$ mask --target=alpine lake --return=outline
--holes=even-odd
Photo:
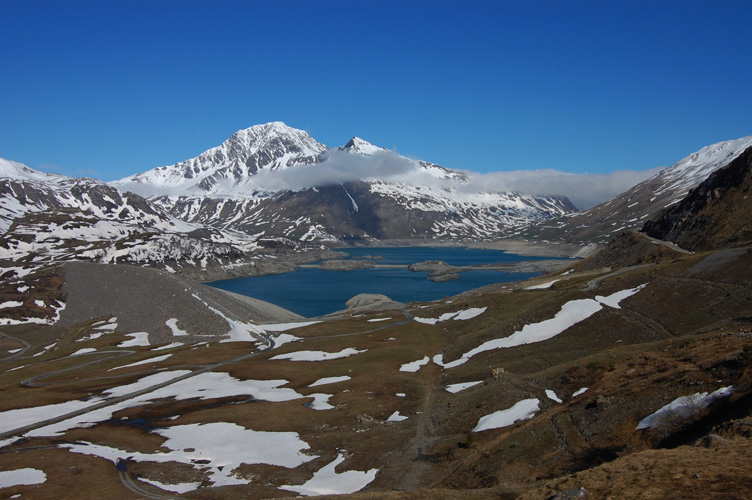
[[[321,316],[346,309],[346,301],[359,294],[383,294],[398,302],[434,301],[490,284],[523,280],[543,274],[539,272],[518,273],[484,269],[470,270],[459,273],[460,278],[441,282],[430,281],[427,273],[407,270],[408,265],[431,260],[439,260],[458,267],[490,265],[524,261],[549,260],[551,257],[535,257],[523,256],[499,250],[459,247],[355,247],[334,249],[349,254],[346,259],[360,260],[367,259],[378,267],[344,271],[326,270],[314,267],[318,263],[298,268],[295,272],[218,281],[207,284],[217,288],[269,302],[309,318]]]

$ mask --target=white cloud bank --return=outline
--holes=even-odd
[[[588,174],[576,174],[553,169],[502,171],[487,173],[460,171],[468,178],[467,182],[458,184],[457,180],[437,177],[437,171],[422,169],[417,162],[390,151],[380,151],[368,156],[332,151],[324,162],[275,171],[261,171],[254,177],[254,187],[267,191],[294,190],[365,180],[380,180],[390,182],[399,182],[472,192],[484,191],[503,192],[519,192],[534,195],[553,195],[566,196],[580,209],[586,209],[611,198],[658,173],[661,167],[643,171],[631,170],[621,170],[608,173]]]
[[[217,177],[211,195],[246,195],[250,192],[276,192],[288,190],[295,191],[364,180],[379,180],[387,182],[398,182],[441,189],[450,189],[468,193],[483,192],[516,192],[534,195],[555,195],[568,197],[578,209],[584,210],[613,197],[656,174],[660,168],[642,171],[622,170],[609,173],[586,174],[576,174],[553,169],[502,171],[483,173],[462,170],[446,171],[435,168],[422,168],[419,162],[388,150],[379,150],[368,155],[354,154],[339,150],[330,150],[323,161],[311,164],[294,166],[272,171],[263,169],[248,179],[242,180],[239,185],[234,178]],[[198,186],[204,175],[195,178],[183,180],[181,184],[159,182],[155,184],[122,180],[114,183],[116,187],[148,197],[163,195],[208,194]]]
[[[575,174],[552,169],[505,171],[482,174],[472,174],[468,187],[483,187],[487,190],[500,191],[514,191],[534,195],[558,195],[568,197],[578,209],[584,210],[603,202],[631,188],[637,184],[657,174],[663,167],[643,171],[629,170],[620,170],[605,174]]]

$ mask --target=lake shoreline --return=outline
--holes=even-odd
[[[583,258],[593,254],[599,247],[594,244],[578,244],[562,242],[533,242],[526,240],[463,241],[411,240],[383,240],[364,242],[354,242],[348,246],[332,246],[330,250],[339,251],[344,251],[348,248],[367,248],[402,247],[462,247],[475,249],[500,250],[526,257],[575,258]]]
[[[208,285],[274,304],[305,317],[317,317],[341,310],[348,300],[360,294],[380,294],[402,303],[430,301],[459,294],[494,283],[511,283],[550,273],[570,265],[574,261],[568,257],[556,259],[515,254],[497,249],[473,248],[456,245],[405,245],[398,247],[348,247],[349,255],[343,251],[336,259],[325,259],[317,263],[301,263],[294,266],[294,272],[211,282]],[[443,261],[440,269],[433,269],[438,261]],[[429,264],[428,268],[414,266],[421,263]]]

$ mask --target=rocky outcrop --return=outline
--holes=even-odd
[[[372,311],[377,311],[397,309],[403,309],[406,304],[394,301],[387,296],[380,294],[359,294],[347,301],[346,304],[348,307],[347,311],[351,313],[355,312]]]
[[[415,272],[424,272],[428,273],[430,281],[437,282],[448,281],[459,278],[459,268],[451,265],[443,261],[437,260],[429,260],[423,262],[412,264],[408,266],[408,270]]]
[[[716,171],[688,195],[678,204],[671,207],[654,220],[646,222],[641,230],[652,237],[673,242],[685,249],[695,251],[704,251],[743,246],[752,243],[752,200],[749,196],[749,192],[752,187],[752,146],[724,168]]]

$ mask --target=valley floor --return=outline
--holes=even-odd
[[[25,498],[269,498],[328,493],[353,494],[353,498],[550,498],[565,489],[586,488],[593,498],[745,498],[752,487],[750,404],[752,381],[752,253],[697,254],[616,270],[570,268],[528,282],[485,289],[434,302],[407,304],[395,310],[351,310],[333,319],[309,321],[251,299],[234,296],[153,269],[73,263],[62,267],[25,291],[31,304],[45,293],[65,293],[66,305],[57,324],[3,326],[0,341],[0,494]]]

